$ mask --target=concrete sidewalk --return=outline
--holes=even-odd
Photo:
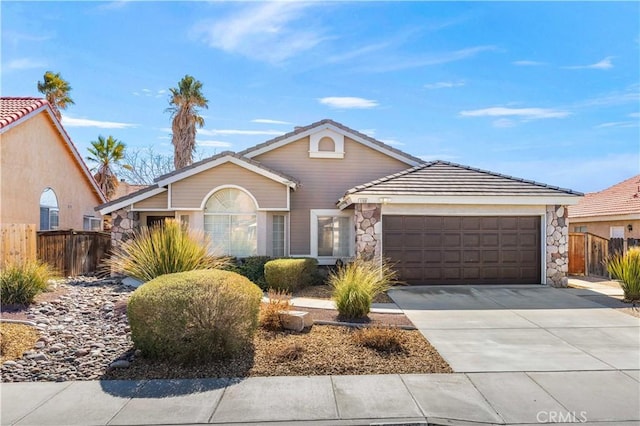
[[[317,425],[390,424],[439,424],[443,425],[494,424],[536,424],[540,423],[635,424],[640,423],[640,370],[627,371],[478,373],[461,374],[339,376],[261,377],[242,379],[208,379],[178,380],[5,383],[1,385],[1,425],[79,425],[254,424],[292,424],[309,423]]]

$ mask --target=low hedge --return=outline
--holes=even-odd
[[[184,363],[191,362],[202,362],[231,357],[245,346],[250,344],[257,327],[262,291],[245,277],[233,272],[218,270],[197,270],[160,276],[139,287],[130,297],[127,308],[127,314],[135,347],[141,350],[143,355],[150,358],[170,360]]]
[[[264,266],[264,272],[266,283],[269,288],[291,292],[315,283],[318,279],[318,264],[316,259],[308,258],[289,258],[287,259],[277,259],[267,262]]]
[[[267,256],[251,256],[240,259],[234,259],[231,267],[223,268],[226,270],[230,270],[244,276],[264,290],[268,288],[265,277],[264,269],[264,265],[274,258]]]

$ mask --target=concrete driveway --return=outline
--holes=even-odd
[[[446,360],[456,372],[525,372],[620,370],[640,370],[640,319],[596,303],[588,290],[558,289],[541,286],[428,286],[393,289],[388,294]]]

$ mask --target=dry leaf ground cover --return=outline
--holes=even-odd
[[[25,324],[7,323],[0,323],[0,363],[20,358],[24,352],[33,348],[39,337],[38,333],[34,327]]]

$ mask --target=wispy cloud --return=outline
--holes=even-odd
[[[224,148],[228,148],[232,146],[233,145],[229,142],[214,140],[196,140],[197,144],[200,146],[207,147]]]
[[[380,139],[380,141],[388,145],[393,146],[402,146],[406,144],[391,138],[389,139]]]
[[[293,124],[292,123],[285,121],[276,120],[259,118],[260,119],[255,119],[251,120],[252,123],[267,124],[289,125]]]
[[[255,60],[277,63],[284,61],[321,43],[325,39],[321,33],[312,29],[308,20],[302,20],[304,13],[313,3],[286,2],[244,3],[235,13],[212,20],[207,20],[199,22],[192,28],[191,33],[194,37],[206,43],[210,46],[231,53],[237,53]]]
[[[167,91],[163,89],[159,90],[151,90],[147,88],[140,89],[142,90],[131,92],[135,96],[139,96],[152,97],[159,98],[163,96]]]
[[[359,130],[359,132],[364,134],[370,137],[374,137],[376,133],[376,129],[372,129],[374,128],[370,129],[365,129]]]
[[[512,62],[513,65],[520,66],[539,66],[548,65],[544,62],[528,60],[520,60]]]
[[[640,113],[638,112],[634,112],[636,113],[632,113],[628,114],[628,117],[633,118],[640,118]]]
[[[26,57],[24,58],[20,58],[8,61],[3,67],[6,70],[22,70],[40,68],[46,67],[46,63],[40,60],[35,59]]]
[[[53,36],[48,34],[32,34],[23,32],[19,32],[11,30],[4,30],[2,34],[3,42],[9,42],[15,44],[19,43],[23,41],[30,42],[41,42],[49,40],[53,38]]]
[[[514,117],[528,120],[552,118],[564,118],[572,114],[567,111],[544,108],[519,108],[497,107],[491,107],[482,109],[461,111],[459,115],[467,117]]]
[[[588,99],[582,102],[578,102],[575,106],[580,107],[607,106],[612,106],[630,103],[638,103],[640,100],[640,84],[636,83],[628,86],[624,89],[602,94],[598,96]]]
[[[443,82],[439,82],[427,84],[424,85],[425,88],[430,90],[448,88],[461,87],[467,84],[463,81],[441,81]]]
[[[327,63],[335,63],[344,62],[353,59],[382,50],[391,46],[393,44],[389,41],[379,43],[375,43],[359,47],[349,51],[339,54],[331,56],[327,59]]]
[[[379,105],[377,101],[358,97],[326,97],[322,98],[317,99],[321,104],[326,105],[332,108],[339,109],[366,109],[373,108]]]
[[[362,71],[377,72],[385,72],[443,64],[462,60],[474,57],[483,52],[494,51],[498,50],[496,46],[487,45],[466,48],[453,51],[436,53],[429,55],[425,55],[421,57],[403,58],[385,58],[384,62],[378,64],[368,65]]]
[[[569,69],[590,69],[607,70],[613,68],[614,66],[612,62],[613,57],[609,56],[596,63],[587,65],[566,66],[562,68]]]
[[[639,125],[638,121],[621,121],[617,122],[608,122],[600,124],[596,126],[593,127],[597,128],[629,128],[638,127]]]
[[[492,123],[493,127],[500,128],[508,128],[516,126],[517,124],[518,123],[513,120],[505,118],[499,118],[501,119],[494,120]]]
[[[67,127],[92,127],[106,129],[121,129],[132,128],[137,126],[136,124],[128,123],[105,121],[96,120],[80,118],[74,118],[64,115],[62,117],[62,124]]]
[[[269,136],[273,136],[282,135],[284,132],[277,130],[255,130],[233,129],[201,129],[197,131],[199,134],[207,136],[230,135],[261,136],[259,135]]]

